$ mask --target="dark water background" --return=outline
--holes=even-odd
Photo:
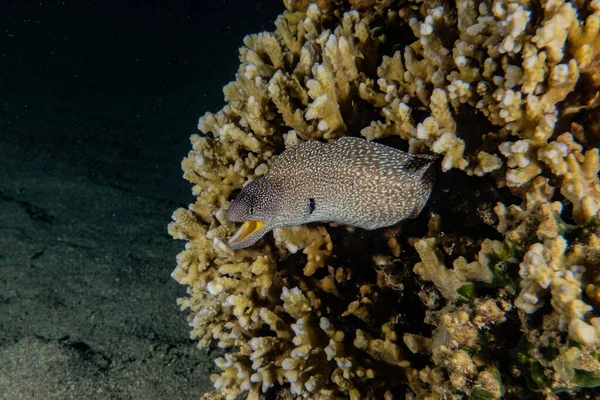
[[[0,399],[195,399],[211,387],[209,379],[214,353],[197,350],[189,335],[184,313],[179,312],[175,301],[185,290],[169,277],[184,242],[175,242],[165,233],[172,211],[192,201],[191,186],[181,178],[180,162],[190,148],[188,137],[196,131],[197,118],[206,111],[216,111],[223,106],[222,86],[233,79],[239,64],[237,52],[245,34],[273,29],[273,20],[284,9],[280,1],[187,0],[183,1],[53,1],[3,0],[0,4]]]

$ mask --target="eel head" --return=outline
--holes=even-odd
[[[297,187],[282,184],[276,179],[270,179],[267,175],[247,184],[231,203],[226,213],[227,219],[231,222],[243,222],[242,226],[238,230],[228,241],[228,246],[234,250],[248,247],[254,244],[270,231],[279,227],[304,224],[308,222],[312,222],[311,217],[314,210],[314,199],[307,199]]]

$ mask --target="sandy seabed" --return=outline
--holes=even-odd
[[[172,241],[166,230],[172,211],[192,200],[189,186],[182,180],[179,163],[189,148],[188,133],[194,132],[193,120],[179,114],[196,88],[189,87],[160,97],[104,97],[85,102],[42,95],[0,95],[0,399],[10,400],[27,399],[194,399],[212,388],[209,378],[214,369],[210,351],[197,349],[190,337],[185,314],[179,311],[175,300],[185,292],[170,276],[183,242]]]

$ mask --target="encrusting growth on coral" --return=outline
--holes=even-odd
[[[202,134],[192,136],[192,149],[183,162],[184,178],[192,183],[195,202],[174,212],[168,233],[187,242],[172,277],[187,287],[187,295],[178,302],[187,311],[192,336],[202,346],[218,345],[226,354],[215,361],[221,372],[212,376],[215,387],[204,399],[298,399],[448,399],[553,396],[561,392],[584,399],[600,386],[600,183],[598,178],[600,131],[600,1],[552,0],[511,2],[504,0],[409,1],[388,0],[284,0],[286,10],[276,19],[274,31],[246,36],[240,52],[240,65],[235,81],[224,87],[226,105],[217,113],[206,113],[197,124]],[[367,231],[329,223],[279,228],[249,248],[233,250],[226,244],[236,228],[225,216],[235,191],[268,173],[280,153],[310,139],[332,143],[344,136],[359,136],[413,153],[439,154],[437,181],[429,204],[420,217],[383,230]]]

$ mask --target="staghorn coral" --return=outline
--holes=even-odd
[[[600,384],[600,317],[596,309],[600,306],[600,197],[598,140],[600,40],[600,2],[553,0],[511,2],[506,0],[406,1],[285,0],[286,11],[276,19],[274,31],[247,36],[240,51],[240,65],[235,81],[223,88],[227,104],[220,112],[204,114],[197,127],[204,135],[192,135],[192,150],[182,163],[185,178],[193,184],[194,204],[176,211],[168,230],[173,237],[188,241],[172,276],[187,287],[188,293],[178,304],[189,310],[188,321],[200,346],[219,345],[227,354],[215,362],[222,372],[212,377],[216,390],[203,398],[311,398],[410,398],[439,399],[524,397],[563,391],[579,397]],[[236,228],[224,217],[233,191],[266,173],[279,153],[305,140],[332,141],[349,134],[402,147],[412,153],[431,152],[442,155],[437,182],[428,211],[417,219],[389,229],[369,232],[329,224],[283,228],[251,248],[233,251],[225,244]]]

